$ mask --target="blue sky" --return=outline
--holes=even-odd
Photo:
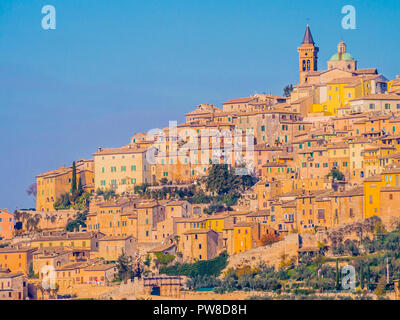
[[[184,114],[200,103],[212,103],[219,106],[227,99],[248,96],[256,92],[270,92],[281,95],[283,87],[289,83],[297,84],[297,47],[301,41],[308,21],[314,38],[320,48],[319,69],[326,69],[326,62],[336,50],[336,45],[342,37],[347,44],[349,52],[357,59],[359,68],[375,67],[390,80],[400,73],[400,40],[397,33],[400,28],[400,0],[374,1],[323,1],[187,0],[45,0],[1,0],[0,5],[0,149],[2,153],[0,160],[0,207],[9,209],[34,207],[34,200],[26,195],[26,190],[39,173],[66,165],[79,158],[89,158],[99,147],[116,147],[126,144],[134,133],[168,125],[168,120],[184,121]],[[341,8],[348,3],[356,8],[357,30],[344,30],[341,26]],[[42,7],[49,4],[56,8],[57,29],[44,31],[41,26]]]

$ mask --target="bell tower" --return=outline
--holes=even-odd
[[[318,54],[319,48],[315,46],[308,23],[306,29],[303,40],[301,46],[297,48],[299,55],[299,84],[303,84],[307,82],[306,74],[310,71],[318,71]]]

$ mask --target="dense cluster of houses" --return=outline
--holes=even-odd
[[[114,148],[98,148],[90,160],[77,160],[75,168],[63,167],[37,175],[36,211],[26,212],[37,218],[41,233],[16,242],[14,225],[22,219],[6,209],[0,210],[0,239],[11,241],[9,245],[0,249],[0,299],[24,299],[28,294],[27,276],[33,273],[39,280],[54,271],[57,286],[67,288],[74,285],[95,283],[104,286],[112,281],[117,271],[114,263],[123,252],[138,262],[157,253],[170,254],[184,261],[209,260],[225,250],[231,256],[265,244],[265,235],[285,236],[290,233],[307,233],[326,230],[374,216],[389,224],[397,222],[400,215],[400,79],[388,80],[374,68],[358,69],[357,62],[347,51],[346,44],[342,41],[329,61],[327,70],[317,70],[317,49],[308,25],[299,51],[299,83],[283,97],[270,94],[256,94],[250,97],[232,99],[223,103],[221,108],[205,103],[186,114],[185,123],[135,134],[125,146]],[[205,205],[172,198],[166,200],[144,199],[134,191],[136,186],[148,185],[155,189],[172,185],[176,188],[188,188],[206,175],[211,164],[226,164],[230,167],[240,167],[258,179],[257,183],[243,194],[232,210],[205,214]],[[74,210],[55,210],[54,204],[64,194],[70,192],[74,169],[84,191],[91,194],[85,229],[78,232],[62,231],[75,215]],[[97,191],[111,191],[119,196],[105,200]]]

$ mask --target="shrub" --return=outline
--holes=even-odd
[[[169,264],[171,262],[175,259],[175,256],[170,254],[164,254],[160,252],[156,252],[155,255],[160,264],[165,265]]]

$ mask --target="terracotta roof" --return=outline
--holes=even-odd
[[[341,142],[342,143],[337,143],[331,146],[328,146],[327,149],[342,149],[349,148],[349,145],[347,143]]]
[[[183,233],[186,234],[206,234],[210,232],[214,232],[216,231],[205,229],[193,229],[189,230]]]
[[[400,100],[400,96],[399,95],[387,94],[371,94],[366,96],[350,100],[350,101],[369,100]]]
[[[363,190],[363,186],[358,186],[349,190],[347,190],[340,192],[335,192],[330,195],[333,197],[341,197],[358,196],[363,196],[364,192]]]
[[[225,102],[222,104],[234,104],[247,103],[255,99],[254,97],[245,97],[247,98],[242,98],[232,99]]]
[[[270,162],[267,163],[261,166],[264,167],[286,167],[288,166],[287,163]]]
[[[239,222],[237,223],[233,226],[234,228],[239,227],[252,227],[256,225],[254,222]]]
[[[400,173],[400,167],[388,167],[384,169],[381,173],[382,175],[387,174],[395,174]]]
[[[105,155],[120,154],[128,154],[143,153],[145,152],[150,148],[146,147],[137,147],[129,145],[130,146],[126,146],[118,148],[101,149],[94,153],[92,154],[95,156]]]
[[[55,257],[66,254],[71,254],[71,251],[64,247],[49,247],[45,248],[41,248],[34,252],[33,255],[38,256],[42,256],[42,258]],[[35,257],[38,258],[40,257]]]
[[[169,202],[164,206],[181,206],[187,204],[187,201],[180,201],[176,200],[174,201]]]
[[[153,253],[158,252],[162,252],[168,250],[173,247],[177,245],[174,244],[163,244],[165,245],[161,245],[154,248],[148,251],[149,252]]]
[[[94,264],[96,265],[92,265],[85,268],[85,271],[105,271],[110,269],[118,267],[115,265],[117,264]]]
[[[37,250],[37,248],[25,247],[21,248],[15,247],[6,247],[4,248],[0,248],[0,253],[17,253],[22,252],[20,253],[27,252],[33,252]]]
[[[370,177],[369,177],[365,179],[364,178],[364,182],[380,182],[381,180],[381,176],[379,175],[375,175]]]
[[[390,186],[385,186],[387,187],[382,187],[380,191],[381,192],[400,192],[400,187]]]
[[[353,71],[353,73],[358,74],[375,74],[377,73],[377,69],[375,68],[366,68],[364,69],[360,69]]]
[[[270,215],[270,210],[268,209],[264,210],[259,210],[251,213],[246,216],[248,217],[261,217]]]
[[[103,234],[99,232],[98,233],[94,232],[66,232],[62,234],[43,236],[39,236],[36,238],[31,240],[31,242],[49,241],[70,240],[91,239],[99,235],[99,236],[103,236]]]
[[[98,240],[100,241],[98,242],[103,241],[118,241],[130,239],[134,239],[133,238],[130,234],[129,236],[106,236]]]
[[[0,279],[6,279],[13,278],[25,275],[22,273],[16,273],[6,272],[4,273],[0,273]],[[12,290],[11,288],[10,290]]]
[[[157,202],[153,201],[149,202],[142,202],[138,204],[137,203],[137,207],[138,209],[143,208],[151,208],[159,206],[159,204]]]

